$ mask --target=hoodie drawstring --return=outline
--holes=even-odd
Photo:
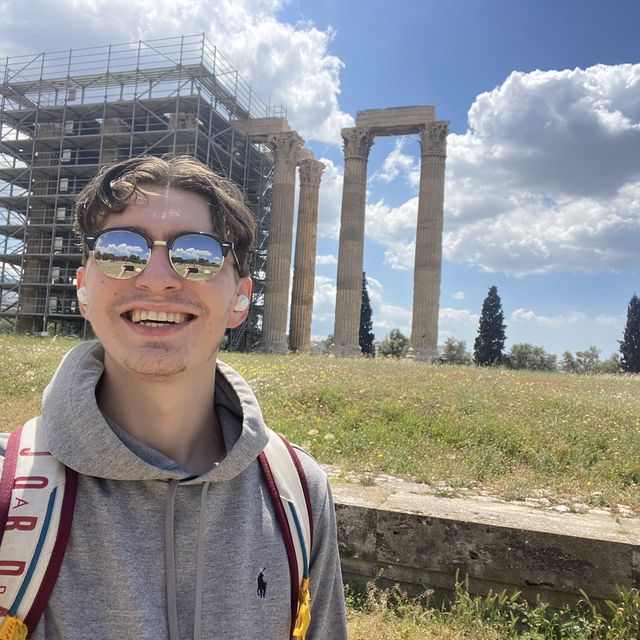
[[[165,520],[165,548],[167,611],[169,632],[169,640],[179,640],[177,607],[174,540],[175,534],[174,524],[175,508],[175,497],[179,481],[171,479],[166,497]],[[205,482],[202,486],[197,543],[196,560],[196,573],[193,640],[202,640],[202,603],[204,560],[205,515],[209,482]]]
[[[169,633],[169,640],[179,640],[178,628],[176,586],[175,565],[174,534],[174,524],[175,496],[178,484],[178,480],[170,480],[166,497],[165,514],[165,549],[167,609]]]
[[[206,482],[202,486],[197,545],[197,556],[195,595],[194,618],[194,640],[200,640],[202,636],[202,601],[203,581],[204,559],[204,549],[205,517],[207,496],[208,488],[210,483]]]

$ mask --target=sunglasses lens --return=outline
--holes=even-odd
[[[187,280],[198,281],[208,280],[216,275],[221,269],[224,259],[221,245],[214,238],[194,234],[181,236],[173,243],[170,253],[171,261],[177,273]]]
[[[94,249],[94,258],[96,263],[105,274],[113,278],[122,279],[135,277],[145,268],[149,258],[149,249],[144,238],[134,232],[122,230],[115,230],[106,232],[98,237]]]

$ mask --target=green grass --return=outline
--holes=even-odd
[[[364,595],[347,590],[349,640],[405,640],[509,640],[517,638],[524,640],[637,640],[640,633],[640,592],[636,589],[620,592],[616,601],[608,601],[602,606],[595,606],[586,596],[575,606],[552,612],[547,605],[540,602],[530,606],[516,594],[499,593],[481,597],[470,595],[465,584],[459,582],[453,599],[445,606],[437,606],[433,603],[431,591],[418,599],[410,599],[396,590],[381,591],[370,584]]]
[[[224,358],[246,376],[257,392],[268,424],[308,449],[322,462],[335,464],[346,471],[381,472],[433,484],[443,480],[450,487],[483,487],[507,498],[525,497],[541,490],[599,506],[623,503],[640,510],[640,376],[579,376],[556,373],[530,372],[448,366],[430,366],[409,361],[224,354]]]
[[[224,353],[222,358],[242,373],[257,393],[268,425],[306,447],[319,461],[364,474],[382,472],[430,483],[445,482],[448,486],[486,488],[506,498],[523,497],[541,489],[599,506],[625,503],[640,511],[640,376],[579,376],[446,366],[430,366],[409,361],[336,359],[327,357],[279,356]],[[625,640],[639,637],[640,595],[635,591],[621,593],[619,602],[611,604],[606,617],[586,600],[579,607],[563,612],[550,612],[544,603],[533,607],[503,593],[480,599],[470,595],[461,584],[449,609],[437,608],[428,598],[416,601],[371,587],[365,596],[348,595],[349,636],[351,640],[437,640],[498,640],[516,638],[531,640]],[[64,353],[78,341],[0,336],[0,412],[3,430],[9,430],[39,412],[41,394]]]
[[[258,396],[268,425],[308,449],[322,463],[334,464],[346,472],[391,474],[430,484],[441,482],[452,488],[486,489],[508,499],[522,498],[543,490],[553,495],[596,506],[614,506],[620,502],[640,512],[640,376],[588,376],[449,366],[430,366],[409,361],[224,353],[221,357],[244,375]],[[0,405],[3,428],[7,430],[38,413],[41,393],[65,352],[77,342],[0,335]]]

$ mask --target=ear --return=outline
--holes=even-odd
[[[77,269],[76,274],[76,290],[78,290],[84,286],[86,273],[86,268],[82,266]],[[85,319],[90,320],[89,309],[88,305],[79,302],[79,309],[82,315]]]
[[[227,328],[235,328],[241,325],[246,319],[249,313],[249,307],[247,304],[246,308],[242,309],[242,305],[237,305],[237,310],[235,309],[239,296],[246,296],[250,301],[252,290],[252,281],[250,277],[241,277],[236,286],[236,290],[233,298],[231,310],[227,324]]]

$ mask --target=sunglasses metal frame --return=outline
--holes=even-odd
[[[202,282],[207,281],[215,277],[222,269],[226,256],[231,252],[234,258],[237,269],[240,274],[240,264],[232,241],[226,241],[206,232],[196,231],[183,231],[178,233],[166,240],[154,240],[138,229],[133,227],[115,227],[113,228],[104,229],[93,235],[89,235],[84,237],[83,241],[91,253],[95,256],[94,252],[96,244],[100,237],[110,232],[121,232],[125,231],[135,234],[144,240],[149,250],[149,255],[142,269],[133,276],[129,277],[119,278],[108,273],[101,268],[98,260],[96,263],[103,273],[109,277],[116,279],[123,280],[135,278],[143,272],[146,267],[151,256],[151,252],[156,245],[167,247],[169,261],[173,269],[180,277],[189,282]],[[171,251],[174,244],[180,239],[186,236],[200,236],[210,238],[219,244],[221,248],[222,258],[222,262],[219,269],[212,276],[198,280],[192,280],[179,273],[171,258]]]

